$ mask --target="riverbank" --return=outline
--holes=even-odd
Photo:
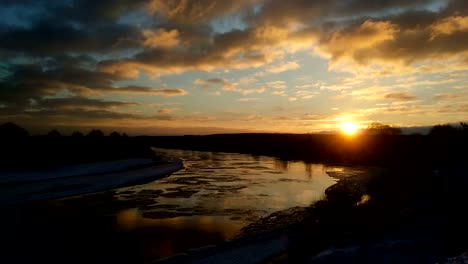
[[[153,159],[144,158],[134,159],[125,159],[110,161],[96,162],[37,171],[26,171],[4,172],[0,172],[0,206],[12,206],[28,202],[43,200],[55,199],[101,191],[110,190],[122,187],[150,182],[170,174],[183,168],[183,161],[178,159],[167,157],[160,157]]]

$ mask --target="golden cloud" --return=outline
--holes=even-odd
[[[450,35],[454,33],[455,32],[464,32],[468,31],[468,16],[451,16],[453,17],[448,17],[441,20],[431,25],[432,33],[432,39],[440,35]]]
[[[397,26],[388,21],[381,21],[365,20],[362,24],[355,28],[349,28],[333,32],[321,40],[319,45],[319,49],[322,53],[331,57],[332,62],[336,62],[342,59],[357,59],[357,53],[370,49],[377,48],[377,45],[389,40],[393,40],[396,34],[399,30]]]
[[[159,29],[155,31],[148,30],[144,30],[143,33],[145,40],[143,41],[143,45],[149,47],[155,47],[170,48],[178,45],[180,41],[179,38],[179,33],[177,29],[167,30],[163,29]]]

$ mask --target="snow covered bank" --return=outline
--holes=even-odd
[[[30,171],[10,172],[0,173],[0,184],[6,183],[47,180],[58,178],[80,176],[92,174],[106,173],[120,171],[128,169],[129,167],[138,166],[148,166],[155,163],[152,159],[135,158],[133,159],[129,159],[90,163],[56,168],[44,171]]]
[[[34,172],[0,173],[0,205],[13,205],[31,201],[53,199],[82,194],[114,189],[122,187],[150,182],[170,174],[183,168],[183,162],[178,159],[167,157],[156,163],[150,159],[129,159],[106,162],[93,163],[67,167],[46,171]]]

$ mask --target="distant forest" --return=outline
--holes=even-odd
[[[352,165],[405,166],[423,166],[437,169],[455,165],[468,164],[468,124],[462,123],[458,126],[446,125],[435,125],[428,135],[402,135],[400,128],[374,122],[360,133],[353,136],[337,134],[271,134],[261,133],[221,134],[202,136],[146,136],[130,137],[124,133],[115,132],[105,135],[100,129],[95,129],[85,134],[77,131],[65,136],[55,129],[43,136],[30,136],[27,130],[13,123],[0,124],[0,140],[2,147],[0,166],[1,170],[22,169],[42,169],[64,165],[101,160],[110,160],[133,157],[155,157],[150,147],[171,148],[210,151],[244,153],[277,157],[286,160],[303,160],[309,162],[319,162]]]
[[[15,170],[38,170],[89,162],[121,159],[130,158],[154,158],[154,152],[147,146],[143,145],[124,133],[113,132],[106,136],[100,129],[94,129],[86,134],[76,131],[67,136],[62,135],[58,130],[54,129],[45,135],[35,136],[31,136],[27,130],[11,122],[0,125],[0,143],[1,147],[0,162],[0,170],[6,171]]]

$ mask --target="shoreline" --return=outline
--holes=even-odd
[[[89,163],[75,166],[58,168],[39,172],[26,173],[20,172],[16,175],[13,173],[6,173],[2,175],[0,183],[0,206],[13,206],[30,202],[68,197],[98,192],[147,183],[164,177],[184,168],[182,160],[170,157],[163,157],[157,161],[150,159],[125,159],[113,161]],[[67,173],[68,168],[72,171]]]

